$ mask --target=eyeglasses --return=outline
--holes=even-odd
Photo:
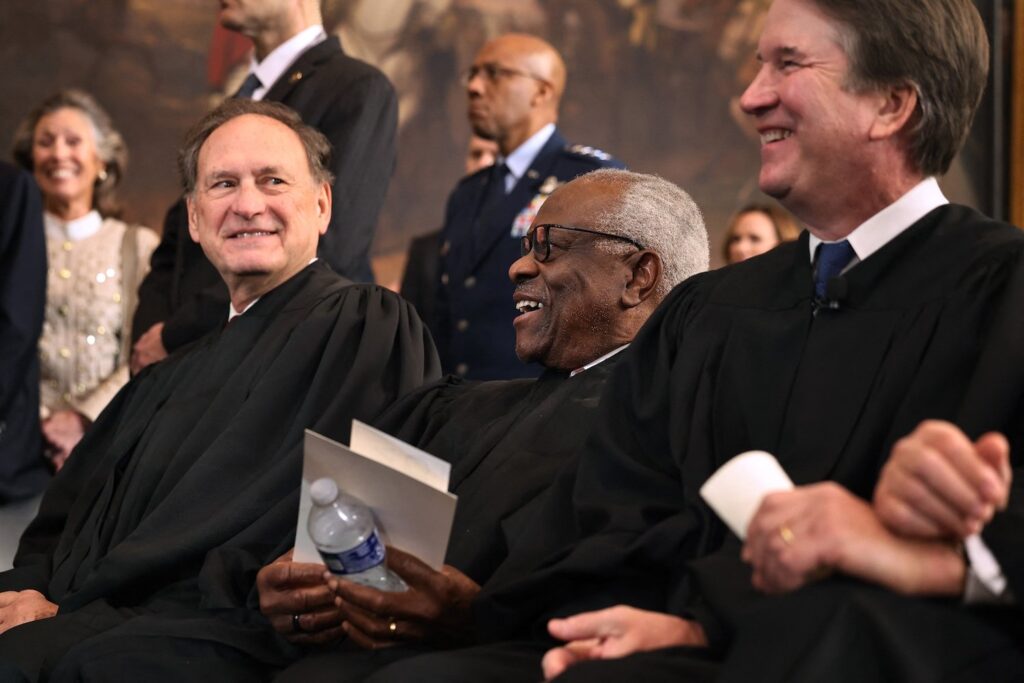
[[[526,71],[502,66],[492,62],[480,64],[475,64],[469,67],[463,75],[463,85],[468,85],[476,76],[481,75],[491,84],[497,83],[499,79],[518,76],[532,79],[550,86],[552,84],[548,80]]]
[[[627,237],[605,233],[584,228],[554,224],[540,224],[521,238],[521,257],[532,252],[536,261],[541,263],[545,262],[550,258],[551,246],[549,235],[550,229],[558,229],[586,233],[610,239],[625,241],[641,250],[645,248],[634,240]]]

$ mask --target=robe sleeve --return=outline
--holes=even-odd
[[[294,545],[302,456],[302,430],[307,427],[336,440],[347,443],[353,418],[372,424],[384,409],[425,382],[439,378],[440,367],[431,338],[410,304],[388,291],[370,284],[347,287],[337,303],[315,316],[333,321],[328,330],[314,320],[306,320],[293,334],[288,345],[297,354],[320,353],[320,360],[300,395],[285,399],[301,401],[286,445],[282,446],[280,456],[268,461],[276,464],[262,475],[248,495],[267,509],[229,544],[210,553],[200,575],[204,606],[222,608],[259,606],[254,586],[255,573]],[[280,373],[268,371],[254,391],[275,393],[274,382],[290,383],[286,361]]]
[[[706,296],[705,276],[699,276],[678,287],[644,326],[608,380],[591,434],[584,448],[572,493],[579,539],[550,554],[537,571],[524,571],[519,557],[510,557],[507,565],[517,567],[516,576],[499,576],[478,602],[476,616],[486,638],[506,637],[542,623],[546,618],[596,609],[623,602],[650,609],[662,609],[671,584],[683,569],[681,558],[693,554],[692,544],[705,542],[698,530],[707,527],[706,511],[691,503],[687,494],[701,483],[681,481],[678,461],[686,451],[677,424],[693,420],[676,401],[679,386],[690,386],[697,392],[699,383],[687,375],[689,365],[677,362],[682,328]]]

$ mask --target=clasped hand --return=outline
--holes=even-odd
[[[0,634],[22,624],[54,616],[58,610],[57,605],[47,600],[43,594],[35,590],[24,590],[22,591],[10,591],[0,592]]]
[[[330,643],[346,636],[364,648],[373,649],[416,640],[427,640],[440,644],[452,644],[467,641],[470,627],[470,604],[481,587],[455,568],[445,565],[439,573],[411,555],[390,547],[386,550],[388,566],[406,582],[409,590],[393,593],[384,592],[332,576],[322,564],[291,562],[292,550],[261,569],[257,576],[260,609],[275,630],[291,642],[306,645]]]
[[[766,496],[750,524],[742,557],[753,566],[753,585],[768,594],[790,591],[837,571],[908,594],[929,595],[958,595],[962,589],[965,569],[958,542],[971,533],[977,533],[1008,500],[1011,477],[1008,442],[999,434],[987,434],[973,444],[959,429],[947,422],[927,421],[895,445],[876,487],[873,506],[834,483],[826,482]]]
[[[462,572],[446,564],[437,572],[417,558],[396,548],[387,547],[387,566],[405,581],[409,590],[398,592],[384,592],[337,577],[330,577],[327,582],[336,596],[335,603],[344,617],[343,630],[353,642],[367,649],[386,647],[401,642],[425,640],[440,645],[455,645],[468,642],[471,637],[470,605],[481,587]]]

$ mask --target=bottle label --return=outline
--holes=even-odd
[[[361,543],[346,551],[335,553],[319,550],[320,554],[324,562],[332,573],[337,575],[358,574],[381,564],[385,558],[385,547],[380,541],[375,530]]]

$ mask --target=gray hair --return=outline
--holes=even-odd
[[[599,169],[578,178],[573,183],[598,183],[614,192],[615,201],[610,201],[588,226],[598,231],[627,238],[658,254],[662,262],[662,275],[656,292],[659,297],[665,296],[674,286],[693,275],[708,269],[710,248],[708,236],[700,209],[689,195],[676,185],[658,176],[615,169]],[[609,249],[621,249],[623,243],[604,239],[600,244]]]
[[[128,156],[127,149],[122,135],[114,126],[109,115],[89,93],[76,89],[64,89],[48,97],[25,118],[20,123],[14,135],[12,150],[14,159],[18,165],[30,172],[34,170],[33,149],[35,129],[42,118],[61,109],[74,109],[83,114],[93,130],[97,154],[103,165],[103,174],[96,179],[93,194],[93,206],[103,217],[119,217],[122,211],[116,197],[116,189],[126,171]]]
[[[190,195],[194,193],[197,179],[199,154],[203,145],[215,130],[237,117],[252,114],[270,118],[283,124],[296,133],[302,143],[313,179],[318,183],[333,183],[333,177],[330,170],[331,146],[327,138],[318,130],[304,123],[295,111],[280,103],[245,99],[229,99],[207,114],[186,133],[185,143],[179,152],[178,164],[184,191]]]

